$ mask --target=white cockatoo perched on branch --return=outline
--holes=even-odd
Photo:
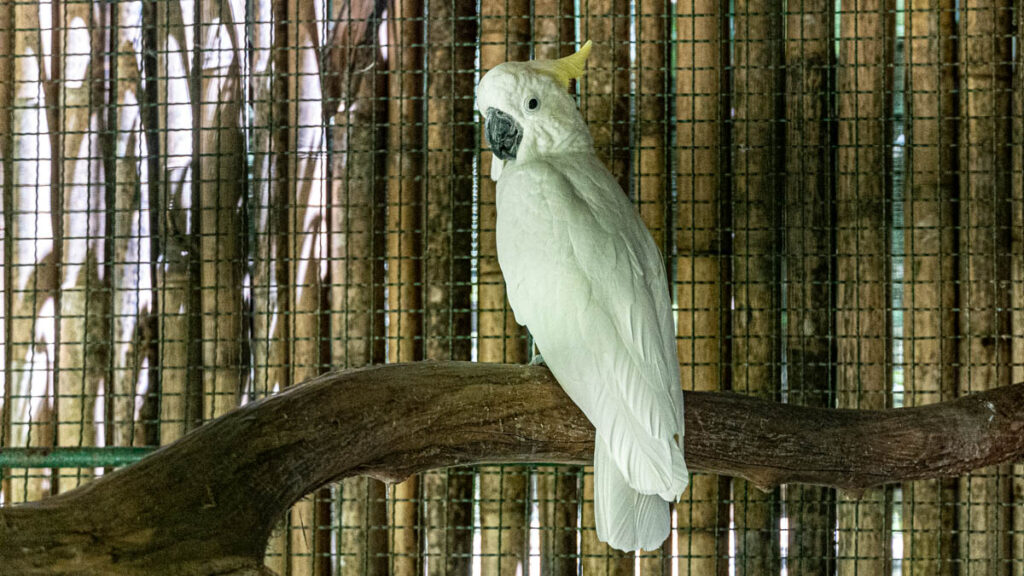
[[[589,130],[568,91],[570,80],[581,77],[591,46],[589,41],[575,54],[555,61],[505,62],[487,73],[478,85],[477,102],[486,124],[486,137],[493,154],[491,176],[497,183],[497,254],[506,282],[509,301],[519,323],[527,326],[553,375],[596,428],[594,472],[596,526],[598,538],[621,550],[657,549],[667,538],[670,528],[669,502],[676,501],[689,483],[683,448],[683,407],[670,296],[663,261],[653,239],[617,181],[596,156]]]

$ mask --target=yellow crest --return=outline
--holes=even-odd
[[[592,44],[589,39],[578,51],[571,55],[555,60],[538,60],[530,63],[539,71],[554,78],[564,89],[568,89],[571,80],[580,78],[583,74],[585,65],[591,49]]]

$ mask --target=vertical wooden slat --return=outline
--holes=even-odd
[[[591,40],[594,46],[581,82],[581,112],[590,130],[598,157],[615,177],[626,194],[630,194],[632,153],[630,146],[630,66],[628,45],[630,34],[630,5],[628,0],[587,0],[580,3],[582,37]],[[592,466],[584,469],[581,523],[581,550],[584,574],[632,575],[634,568],[634,553],[622,553],[611,548],[597,539],[593,513],[594,483]]]
[[[269,0],[260,0],[254,3],[253,16],[257,23],[253,28],[252,93],[254,114],[251,143],[254,153],[252,186],[253,194],[254,246],[252,324],[254,374],[251,395],[259,398],[287,385],[287,323],[283,319],[289,298],[285,287],[287,280],[285,239],[287,227],[285,187],[287,176],[285,151],[287,147],[287,127],[281,115],[287,111],[281,109],[287,106],[287,86],[285,80],[284,46],[287,39],[286,31],[278,30],[277,18],[281,3],[275,11]]]
[[[50,67],[51,81],[57,83],[47,94],[57,96],[53,106],[61,109],[49,112],[51,144],[57,141],[54,168],[61,196],[54,217],[62,220],[57,227],[63,237],[54,239],[61,247],[57,254],[61,285],[58,297],[58,326],[54,389],[56,398],[57,442],[58,446],[92,446],[97,442],[94,415],[96,396],[107,372],[109,348],[108,302],[99,269],[103,254],[104,195],[97,129],[101,106],[92,97],[91,68],[93,55],[99,59],[100,47],[94,45],[97,37],[88,30],[87,23],[95,25],[89,4],[68,2],[55,5],[54,11],[60,20],[53,22],[59,41],[53,45],[55,66]],[[75,488],[82,479],[91,476],[88,472],[56,469],[54,490],[60,492]]]
[[[14,138],[13,130],[15,83],[15,35],[13,31],[15,3],[7,3],[0,7],[0,29],[9,31],[0,42],[0,213],[0,284],[0,448],[8,446],[13,381],[7,351],[13,271],[13,267],[7,265],[11,258],[13,243],[11,234],[13,230],[14,171],[15,167],[13,158]],[[5,503],[10,502],[8,469],[0,468],[0,496]]]
[[[908,121],[906,133],[909,142],[906,198],[904,202],[904,244],[905,248],[903,310],[904,374],[905,406],[916,406],[955,398],[958,380],[958,351],[956,313],[956,248],[957,196],[956,67],[954,2],[947,0],[912,0],[908,3],[906,52]],[[956,480],[942,479],[904,484],[903,503],[903,575],[950,575],[956,573],[956,543],[955,522]]]
[[[474,75],[478,20],[474,3],[429,0],[427,30],[427,116],[424,263],[425,358],[433,360],[471,360],[471,288],[472,210],[474,178],[471,172],[477,134],[474,121]],[[424,474],[424,497],[427,508],[427,573],[440,575],[468,575],[471,570],[474,477],[469,470],[454,469]]]
[[[959,392],[964,394],[1010,384],[1011,369],[1009,331],[1011,190],[1010,122],[1006,120],[1012,112],[1012,2],[1008,0],[971,0],[960,4],[959,35],[961,83],[960,90],[960,231],[959,242],[961,361]],[[1006,560],[1010,554],[1010,516],[1006,505],[1010,499],[1012,466],[1004,465],[978,470],[961,479],[958,527],[963,536],[960,541],[961,574],[1007,574],[1010,570]]]
[[[202,113],[202,68],[205,64],[201,43],[202,31],[202,5],[200,1],[182,5],[179,1],[178,6],[183,23],[186,13],[191,21],[187,28],[183,25],[182,29],[186,34],[191,31],[191,37],[186,35],[187,47],[186,55],[188,67],[186,73],[190,130],[188,134],[190,155],[187,167],[187,178],[183,183],[182,195],[187,197],[187,216],[189,224],[189,234],[181,239],[186,247],[187,286],[185,292],[187,313],[185,318],[186,342],[185,390],[184,397],[184,426],[187,433],[202,424],[203,390],[205,366],[203,362],[202,271],[203,266],[201,249],[204,212],[203,208],[201,171],[203,162],[200,124]]]
[[[64,363],[72,364],[76,359],[63,344],[64,339],[81,340],[69,322],[65,322],[64,295],[69,292],[68,305],[72,308],[66,311],[77,317],[74,309],[79,299],[72,285],[65,291],[65,248],[68,224],[65,214],[65,143],[68,133],[64,123],[68,116],[65,104],[67,86],[64,82],[64,47],[68,26],[63,22],[66,2],[56,1],[46,6],[40,5],[41,14],[49,13],[50,25],[40,31],[40,56],[50,64],[42,66],[43,76],[41,86],[45,102],[46,131],[50,152],[50,184],[48,194],[50,198],[50,215],[53,243],[52,263],[57,285],[52,295],[54,304],[54,327],[52,335],[53,350],[48,367],[52,384],[47,394],[51,409],[47,421],[52,424],[55,441],[59,442],[62,434],[60,422],[62,404],[68,413],[75,412],[75,400],[68,397],[74,394],[62,376]],[[61,469],[50,469],[51,480],[50,493],[60,492]],[[72,213],[88,208],[74,207]],[[78,116],[82,110],[76,110],[71,116]],[[72,91],[72,103],[78,95]],[[78,106],[85,106],[85,102],[78,102]]]
[[[839,56],[837,235],[837,387],[839,408],[878,409],[888,407],[891,388],[890,267],[891,209],[887,203],[891,181],[891,132],[887,119],[891,118],[893,5],[889,0],[850,0],[842,5]],[[888,489],[873,489],[858,498],[842,496],[839,501],[839,575],[891,575],[891,496]]]
[[[670,182],[667,174],[668,142],[665,122],[667,117],[668,51],[667,41],[670,33],[669,4],[663,0],[642,0],[638,7],[638,22],[636,26],[638,57],[634,63],[636,70],[636,143],[633,154],[634,183],[636,187],[634,196],[643,220],[663,256],[670,247],[667,226],[667,197],[670,193]]]
[[[287,3],[258,0],[253,3],[252,55],[251,64],[253,109],[254,113],[251,143],[253,149],[252,212],[254,223],[251,336],[254,365],[251,396],[259,398],[283,389],[290,384],[289,363],[290,324],[287,320],[291,306],[288,272],[289,188],[288,157],[289,144],[288,113],[288,56]],[[273,535],[269,543],[265,563],[268,568],[281,575],[287,571],[288,537],[283,530]],[[290,516],[286,515],[282,523],[286,526]]]
[[[669,67],[667,41],[670,35],[670,4],[663,0],[642,0],[636,7],[637,16],[636,31],[638,58],[633,62],[636,94],[636,118],[632,164],[635,187],[634,198],[642,218],[666,262],[671,247],[668,220],[671,191],[671,185],[668,173],[669,142],[667,137],[668,99]],[[670,562],[672,542],[670,537],[663,544],[661,549],[640,554],[640,570],[644,575],[671,574]]]
[[[36,317],[56,288],[53,264],[53,233],[48,216],[50,209],[50,194],[41,193],[49,187],[49,151],[44,148],[47,125],[43,109],[46,104],[41,85],[44,75],[40,53],[39,6],[33,3],[15,3],[11,9],[18,29],[12,31],[7,46],[13,48],[13,108],[3,113],[10,115],[11,129],[10,184],[4,183],[14,194],[4,196],[9,238],[5,262],[11,271],[8,277],[8,314],[5,370],[9,376],[4,404],[9,428],[5,434],[7,446],[17,447],[50,445],[52,430],[48,422],[48,373],[34,363],[45,361],[47,341],[37,337],[37,330],[53,323]],[[43,497],[43,480],[41,476],[26,479],[25,474],[41,475],[41,470],[17,470],[14,477],[5,478],[5,502],[35,501]]]
[[[544,575],[561,576],[571,576],[577,574],[579,552],[577,545],[579,501],[579,467],[549,466],[537,469],[534,475],[536,482],[538,514],[538,524],[540,531],[540,573]]]
[[[417,284],[421,281],[422,212],[423,132],[422,122],[423,72],[422,0],[394,0],[389,4],[388,59],[390,77],[389,86],[390,99],[389,103],[387,223],[388,293],[388,361],[393,362],[417,361],[423,358],[421,291]],[[393,528],[391,536],[392,572],[397,576],[405,576],[422,572],[420,521],[419,517],[420,477],[415,476],[392,488],[389,517]]]
[[[728,332],[729,267],[722,263],[728,237],[722,232],[723,208],[728,206],[730,174],[729,136],[726,123],[731,105],[726,71],[729,60],[728,1],[719,0],[697,0],[677,3],[676,115],[678,211],[675,225],[678,353],[682,386],[687,390],[715,391],[729,388],[730,374],[725,336]],[[724,576],[728,573],[729,478],[692,473],[690,486],[676,505],[678,568],[679,575]]]
[[[556,576],[571,576],[577,573],[577,525],[579,501],[578,486],[579,467],[554,466],[538,468],[534,475],[536,486],[538,513],[538,523],[540,534],[541,574]],[[535,0],[533,4],[534,16],[533,39],[535,59],[556,59],[572,54],[575,50],[575,9],[572,0]]]
[[[779,126],[775,119],[781,87],[778,71],[780,47],[778,37],[782,22],[781,4],[768,0],[737,1],[735,21],[734,123],[733,127],[734,177],[732,202],[734,307],[732,333],[733,390],[770,399],[778,398],[780,334],[780,307],[778,245],[779,216],[776,179],[782,169],[776,158]],[[777,490],[766,494],[748,482],[734,478],[732,487],[733,515],[736,533],[736,574],[774,574],[780,570],[779,528],[780,506]]]
[[[192,422],[187,422],[187,398],[189,374],[197,367],[190,367],[190,352],[189,316],[191,311],[191,262],[196,256],[192,244],[191,196],[190,192],[193,126],[191,108],[192,95],[189,82],[190,64],[180,2],[173,1],[158,5],[156,19],[159,74],[156,106],[159,114],[158,139],[162,156],[158,178],[161,196],[154,208],[157,212],[158,261],[156,273],[157,317],[159,400],[159,440],[163,445],[182,437]]]
[[[385,356],[384,298],[384,235],[387,180],[386,176],[387,86],[386,64],[378,40],[381,7],[375,2],[349,2],[340,8],[337,25],[328,46],[331,72],[325,81],[336,84],[334,99],[335,120],[332,154],[331,223],[329,229],[331,293],[331,353],[333,366],[352,368],[384,362]],[[371,478],[349,478],[341,483],[338,573],[343,576],[383,576],[388,572],[386,485]]]
[[[1024,268],[1024,50],[1020,49],[1024,41],[1024,1],[1016,0],[1015,7],[1017,18],[1017,53],[1013,117],[1013,193],[1012,252],[1014,256],[1012,286],[1012,350],[1013,366],[1012,383],[1024,381],[1024,325]],[[1016,464],[1013,468],[1013,567],[1011,572],[1013,576],[1024,576],[1024,464]]]
[[[292,0],[288,2],[287,25],[288,114],[286,121],[290,129],[287,164],[288,176],[288,288],[290,292],[289,338],[290,384],[294,385],[318,375],[325,369],[327,359],[321,358],[324,318],[322,261],[326,257],[323,234],[327,216],[325,206],[327,201],[325,149],[325,135],[323,129],[323,91],[319,68],[321,20],[314,0]],[[325,568],[320,548],[321,507],[316,494],[307,497],[291,508],[289,529],[289,575],[322,574]]]
[[[111,293],[113,376],[108,392],[113,413],[106,414],[110,439],[115,445],[130,446],[145,441],[142,430],[135,420],[136,394],[144,376],[144,365],[149,355],[148,318],[152,309],[152,294],[140,288],[152,284],[149,254],[143,252],[143,238],[150,236],[149,220],[145,215],[149,210],[150,190],[148,164],[142,161],[146,151],[140,103],[145,98],[134,46],[142,44],[142,27],[137,24],[142,11],[141,2],[121,2],[112,10],[116,28],[112,40],[117,51],[112,56],[113,69],[110,74],[114,92],[109,95],[116,116],[111,125],[114,152],[113,173],[114,203],[107,208],[112,214],[113,261],[111,265]]]
[[[469,170],[475,152],[476,132],[474,120],[474,67],[477,15],[472,3],[453,4],[444,0],[430,0],[427,32],[427,123],[424,261],[425,355],[428,359],[468,360],[470,356],[470,291],[471,209],[474,180]]]
[[[490,151],[480,155],[479,218],[478,359],[482,362],[524,363],[529,359],[524,328],[517,325],[506,299],[505,285],[497,261],[495,241],[495,183],[489,178],[491,158]],[[529,482],[526,469],[518,467],[480,467],[479,472],[481,546],[481,573],[508,576],[517,575],[517,569],[525,570],[528,523]],[[530,23],[529,16],[530,1],[524,0],[494,0],[481,3],[480,50],[480,63],[482,74],[504,61],[521,61],[529,58]],[[486,148],[486,142],[481,139],[481,146]]]
[[[243,226],[239,212],[245,184],[244,140],[241,128],[242,98],[241,71],[244,46],[236,20],[242,9],[236,2],[218,2],[201,0],[200,38],[197,44],[203,53],[201,70],[194,71],[200,75],[200,116],[198,120],[200,144],[200,166],[192,169],[198,175],[201,201],[200,238],[202,304],[204,419],[216,418],[237,406],[244,372],[242,360],[247,347],[242,329]]]
[[[586,0],[581,3],[581,37],[593,41],[593,50],[581,83],[581,112],[592,134],[597,155],[617,179],[624,192],[630,193],[632,152],[630,148],[630,57],[628,48],[631,30],[629,0]]]
[[[786,68],[786,141],[785,230],[787,322],[786,336],[788,403],[825,408],[834,406],[834,350],[830,336],[834,293],[834,239],[832,226],[834,159],[831,129],[834,56],[832,33],[834,29],[833,4],[823,0],[800,0],[786,16],[785,60]],[[785,500],[788,523],[788,573],[795,576],[829,574],[835,572],[835,490],[795,484],[786,486]]]
[[[98,146],[97,154],[102,168],[102,183],[97,185],[97,192],[103,195],[103,211],[96,219],[102,219],[105,239],[102,245],[101,280],[104,290],[97,296],[103,300],[102,306],[108,316],[102,321],[106,329],[99,343],[106,348],[101,355],[107,358],[103,368],[103,386],[96,403],[101,406],[98,422],[102,423],[102,432],[97,429],[97,442],[105,446],[113,445],[113,392],[116,357],[115,350],[118,344],[115,334],[114,299],[115,248],[118,242],[115,235],[116,196],[118,180],[116,162],[117,106],[115,80],[117,73],[117,40],[120,29],[115,5],[95,6],[92,13],[94,24],[91,29],[94,45],[103,46],[102,54],[91,58],[91,99],[99,109],[96,114],[96,135]]]
[[[145,199],[146,212],[140,217],[140,238],[148,238],[149,250],[145,256],[150,285],[148,292],[150,303],[140,323],[138,340],[141,348],[139,356],[146,356],[148,365],[145,377],[145,391],[139,411],[139,434],[135,443],[142,445],[154,445],[159,443],[160,380],[159,359],[160,344],[158,334],[161,296],[156,288],[162,244],[158,237],[161,226],[161,209],[165,191],[161,158],[163,151],[161,147],[160,75],[161,63],[157,53],[161,42],[158,31],[159,17],[157,6],[148,2],[141,2],[141,47],[143,52],[140,62],[141,75],[140,114],[146,157],[145,167],[139,167],[146,174]]]
[[[572,0],[535,0],[533,4],[533,46],[535,59],[555,59],[572,54],[575,50],[575,8]]]

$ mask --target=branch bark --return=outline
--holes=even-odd
[[[157,575],[268,574],[261,561],[272,528],[292,503],[323,484],[354,475],[367,475],[392,482],[432,468],[485,463],[543,462],[581,464],[591,461],[594,429],[543,367],[459,362],[424,362],[371,367],[321,376],[278,395],[249,404],[207,424],[134,465],[105,476],[81,488],[43,501],[0,509],[0,563],[8,574],[142,574]],[[686,392],[687,458],[692,470],[742,477],[765,489],[786,481],[826,485],[857,493],[879,484],[961,474],[971,469],[1024,458],[1024,384],[1016,384],[937,404],[911,408],[870,411],[820,409],[780,404],[730,393]]]

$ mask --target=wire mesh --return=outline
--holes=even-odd
[[[472,92],[482,73],[504,60],[562,57],[589,38],[596,44],[585,75],[574,87],[599,155],[631,197],[665,257],[675,308],[681,376],[687,390],[726,390],[816,407],[879,408],[922,405],[1022,380],[1024,233],[1024,10],[1019,0],[578,0],[258,0],[18,1],[0,4],[0,183],[3,189],[0,312],[0,506],[44,499],[127,464],[239,405],[270,395],[329,370],[426,359],[526,362],[533,345],[508,308],[494,246],[495,192]],[[1010,463],[964,476],[881,488],[854,497],[821,487],[788,485],[766,494],[743,480],[697,474],[673,512],[673,534],[660,551],[621,555],[595,539],[590,469],[540,464],[434,471],[393,486],[359,477],[316,491],[289,512],[267,550],[267,566],[281,574],[907,574],[1020,574],[1024,569],[1024,467]]]

